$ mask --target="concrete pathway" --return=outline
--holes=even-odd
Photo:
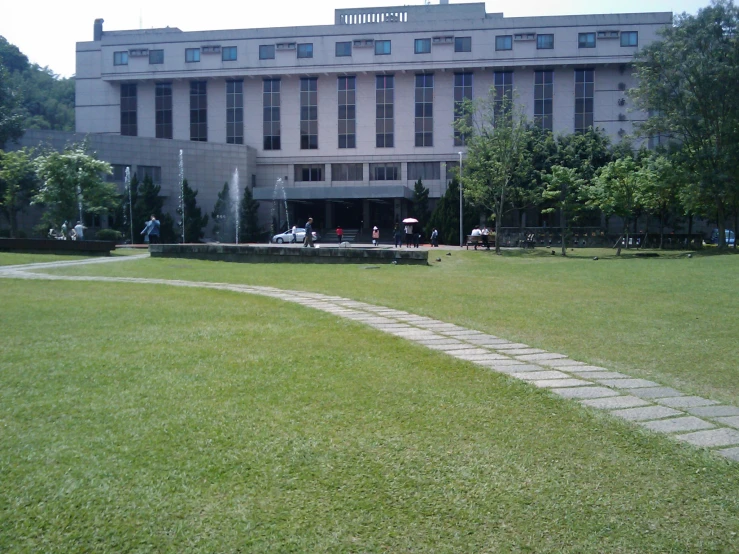
[[[553,393],[595,409],[603,410],[655,432],[667,434],[677,440],[700,447],[709,448],[729,459],[739,462],[739,408],[696,396],[691,396],[655,382],[573,360],[562,354],[550,352],[467,328],[398,310],[324,294],[281,290],[276,288],[220,283],[159,279],[48,275],[36,271],[65,266],[132,261],[149,256],[145,255],[44,263],[15,266],[0,266],[0,278],[137,283],[215,289],[267,296],[302,305],[365,324],[380,331],[406,339],[426,347],[549,390]]]

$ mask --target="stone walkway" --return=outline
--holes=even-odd
[[[690,396],[661,384],[570,359],[565,355],[534,348],[522,343],[515,343],[479,331],[389,308],[324,294],[288,291],[275,288],[219,283],[140,278],[123,278],[47,275],[35,271],[66,266],[118,262],[141,259],[145,255],[0,267],[0,278],[137,283],[216,289],[266,296],[299,304],[371,326],[380,331],[406,339],[426,347],[549,390],[555,394],[635,423],[655,432],[667,434],[677,440],[701,447],[709,448],[729,459],[739,462],[739,408],[696,396]]]

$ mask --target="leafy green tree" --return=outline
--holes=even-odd
[[[244,194],[240,203],[240,213],[239,242],[256,242],[260,240],[260,230],[258,224],[258,216],[259,202],[253,199],[252,191],[246,185],[244,189]]]
[[[560,217],[560,224],[562,240],[562,256],[566,256],[567,241],[570,235],[571,223],[576,219],[583,207],[581,196],[584,182],[576,169],[556,165],[552,167],[550,173],[542,176],[546,186],[542,194],[545,199],[555,204],[542,211],[546,213],[552,213],[558,210]]]
[[[15,239],[18,235],[17,215],[30,205],[31,198],[37,190],[38,182],[33,161],[33,151],[25,148],[17,151],[9,152],[0,151],[0,211],[6,218],[10,226],[10,236]]]
[[[427,236],[430,235],[430,231],[427,227],[429,216],[429,210],[428,206],[429,200],[429,189],[424,186],[422,181],[419,177],[414,186],[414,196],[412,202],[412,214],[419,222],[419,228],[424,230]]]
[[[663,30],[661,39],[643,48],[637,55],[635,67],[639,85],[631,92],[638,107],[651,114],[639,131],[646,136],[663,135],[680,144],[686,167],[692,174],[692,186],[682,193],[697,197],[687,202],[693,206],[711,205],[719,228],[719,247],[725,246],[725,220],[729,210],[729,205],[738,185],[739,165],[739,49],[738,41],[739,9],[729,0],[717,0],[694,15],[683,14],[676,16],[673,25]]]
[[[103,176],[112,173],[110,164],[99,160],[93,155],[87,153],[86,143],[78,143],[69,146],[62,152],[49,151],[37,157],[34,164],[40,183],[40,187],[32,199],[32,204],[41,205],[45,208],[42,220],[47,227],[57,227],[65,220],[74,221],[78,220],[78,203],[82,202],[82,210],[86,213],[103,214],[115,208],[121,202],[115,185],[104,181]]]
[[[213,210],[211,214],[214,223],[213,227],[213,231],[216,237],[219,242],[232,242],[235,237],[235,223],[234,212],[230,196],[229,185],[225,182],[222,190],[219,194]]]
[[[21,137],[23,133],[22,122],[23,124],[23,117],[20,110],[20,100],[18,90],[12,87],[10,83],[7,70],[0,64],[0,148],[4,147],[5,143],[10,140],[14,141]]]
[[[196,196],[197,198],[198,191],[191,188],[188,183],[187,178],[183,182],[183,191],[184,199],[183,201],[185,213],[184,221],[185,233],[184,237],[186,243],[193,243],[200,242],[204,235],[203,228],[208,224],[208,215],[202,215],[201,209],[197,204]]]
[[[664,233],[664,228],[672,214],[676,213],[678,205],[678,192],[683,183],[683,177],[679,169],[665,155],[653,155],[644,159],[641,167],[638,171],[638,182],[640,186],[637,190],[637,202],[650,214],[656,215],[659,220],[660,235],[659,248],[663,249]]]

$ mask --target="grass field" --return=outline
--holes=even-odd
[[[328,314],[271,299],[229,292],[148,285],[1,280],[0,297],[0,552],[735,552],[739,521],[739,465],[669,440],[508,378]],[[454,256],[449,268],[333,268],[334,291],[422,305],[414,295],[425,270],[437,281],[444,271],[479,271],[486,260]],[[162,273],[170,277],[269,281],[264,267],[152,260],[116,265],[116,272]],[[309,289],[331,274],[322,267],[298,266],[300,281]],[[451,299],[429,304],[424,311],[450,312]],[[511,262],[535,269],[540,260],[502,261],[493,272]],[[389,274],[397,281],[387,294],[380,294]],[[471,317],[462,311],[454,319]]]

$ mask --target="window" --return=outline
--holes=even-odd
[[[534,95],[534,123],[544,129],[552,130],[553,98],[553,70],[540,70],[535,72]]]
[[[554,49],[554,34],[537,34],[537,49]]]
[[[228,47],[223,47],[221,51],[222,55],[222,61],[237,61],[237,46],[230,46]]]
[[[431,49],[431,39],[415,39],[414,48],[414,53],[419,54],[430,53]]]
[[[300,149],[318,149],[318,144],[317,98],[317,78],[300,78]]]
[[[332,181],[363,181],[363,164],[359,163],[346,163],[342,164],[331,164],[332,174]]]
[[[192,81],[190,84],[190,141],[207,141],[207,83],[204,81]]]
[[[127,167],[131,167],[127,164],[111,164],[112,174],[106,175],[106,182],[125,183],[125,171]]]
[[[471,37],[455,37],[455,52],[471,52]]]
[[[264,150],[280,150],[281,146],[280,133],[280,93],[281,83],[279,79],[265,79],[263,82],[263,144]]]
[[[579,33],[578,38],[578,48],[595,48],[596,44],[596,37],[595,33]]]
[[[226,138],[228,144],[243,144],[243,80],[226,80],[226,121],[227,129]]]
[[[620,43],[622,47],[634,47],[638,46],[638,32],[634,31],[625,31],[621,32],[620,39]]]
[[[401,171],[400,163],[380,163],[376,164],[370,164],[370,180],[379,181],[395,181],[400,179]]]
[[[577,69],[575,73],[575,131],[580,133],[585,132],[593,126],[594,86],[594,69]]]
[[[376,147],[381,148],[390,148],[394,146],[394,76],[390,75],[376,75]]]
[[[440,162],[409,162],[407,167],[408,171],[407,179],[416,181],[420,179],[423,180],[440,180]]]
[[[161,184],[161,167],[157,166],[151,166],[137,165],[137,174],[138,178],[142,181],[147,177],[151,179],[154,184]]]
[[[172,87],[171,83],[156,83],[155,94],[155,128],[156,138],[173,139],[172,111]]]
[[[275,45],[259,45],[259,60],[270,59],[275,59]]]
[[[375,55],[391,55],[391,40],[376,40],[374,44],[375,46]]]
[[[121,135],[128,136],[137,136],[137,84],[121,84],[120,95],[120,109]]]
[[[344,57],[352,55],[352,42],[336,42],[335,47],[335,53],[336,57]]]
[[[188,63],[200,62],[200,48],[194,48],[192,49],[185,49],[185,61]]]
[[[433,146],[433,92],[434,78],[433,74],[415,75],[415,147],[428,147]]]
[[[314,44],[310,43],[297,44],[297,58],[313,58],[313,45]]]
[[[114,52],[114,66],[124,65],[128,65],[128,51],[121,51],[119,52]]]
[[[466,116],[467,123],[471,123],[469,115],[464,113],[464,100],[472,100],[472,73],[458,73],[454,75],[454,118],[455,122]],[[459,130],[455,128],[454,135],[454,146],[463,146],[466,142],[466,135]]]
[[[307,182],[318,181],[324,181],[324,165],[318,165],[314,164],[312,165],[295,165],[295,181],[303,181]]]
[[[356,148],[356,78],[353,76],[338,78],[338,144],[339,148]]]
[[[512,50],[512,35],[503,35],[501,36],[496,36],[496,50],[499,51],[508,50]]]
[[[149,50],[149,65],[160,64],[164,63],[164,50]]]
[[[505,108],[509,113],[512,107],[513,97],[513,71],[496,71],[494,74],[494,85],[495,89],[494,106],[494,117],[496,118],[504,113]]]

